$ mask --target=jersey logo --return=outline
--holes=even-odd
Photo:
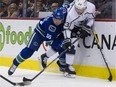
[[[38,46],[38,43],[37,42],[33,42],[34,47],[35,46]]]
[[[54,32],[56,31],[56,27],[52,25],[50,25],[48,29],[49,31]]]

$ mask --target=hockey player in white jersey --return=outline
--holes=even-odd
[[[64,41],[65,45],[64,44],[65,48],[69,48],[71,45],[72,38],[71,37],[71,33],[76,25],[77,29],[77,34],[79,30],[80,36],[82,38],[84,38],[90,35],[91,27],[92,27],[94,23],[95,13],[95,5],[91,3],[86,0],[74,0],[71,4],[69,8],[68,7],[68,12],[64,26],[64,30],[63,32],[65,39]],[[70,49],[72,50],[69,50],[70,51],[66,53],[66,65],[65,72],[65,76],[70,75],[75,75],[76,73],[73,67],[72,66],[74,58],[74,54],[76,54],[72,51],[74,49]],[[82,23],[84,22],[86,21],[86,23]]]

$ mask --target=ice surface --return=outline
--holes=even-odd
[[[74,79],[64,77],[61,73],[57,74],[59,73],[55,74],[57,73],[49,73],[45,72],[43,73],[34,80],[31,84],[32,85],[23,86],[26,87],[116,87],[116,81],[108,82],[110,81],[95,78],[91,78],[83,77],[78,76]],[[28,70],[22,69],[17,69],[15,73],[11,76],[8,76],[7,71],[8,71],[8,67],[0,67],[0,74],[4,76],[10,80],[14,82],[21,82],[23,77],[32,78],[34,77],[32,76],[35,76],[39,71]],[[1,78],[0,79],[0,87],[15,87],[9,83]],[[18,85],[17,87],[19,87]]]

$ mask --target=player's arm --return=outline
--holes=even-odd
[[[82,25],[82,29],[80,31],[81,34],[80,35],[81,38],[84,38],[91,35],[91,33],[90,33],[93,25],[95,21],[95,6],[93,4],[92,6],[89,10],[88,13],[89,13],[87,18],[87,22],[83,27]]]
[[[50,17],[46,17],[46,18],[41,19],[37,25],[36,26],[35,30],[39,32],[44,38],[45,36],[45,28],[46,30],[45,24],[47,23],[47,19]]]
[[[64,40],[65,48],[69,48],[67,47],[71,46],[71,30],[73,29],[74,25],[71,20],[70,16],[67,15],[66,21],[65,21],[63,33],[64,35]]]
[[[90,12],[88,13],[90,13],[87,18],[87,26],[92,27],[95,21],[95,11],[96,9],[94,4],[91,8]]]
[[[73,24],[72,20],[69,15],[67,15],[66,20],[64,24],[64,28],[63,26],[64,30],[63,29],[64,38],[70,38],[71,36],[71,31],[74,27],[74,22]]]

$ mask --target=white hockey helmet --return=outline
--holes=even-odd
[[[75,7],[78,9],[85,9],[87,6],[87,0],[74,0],[75,2]]]

